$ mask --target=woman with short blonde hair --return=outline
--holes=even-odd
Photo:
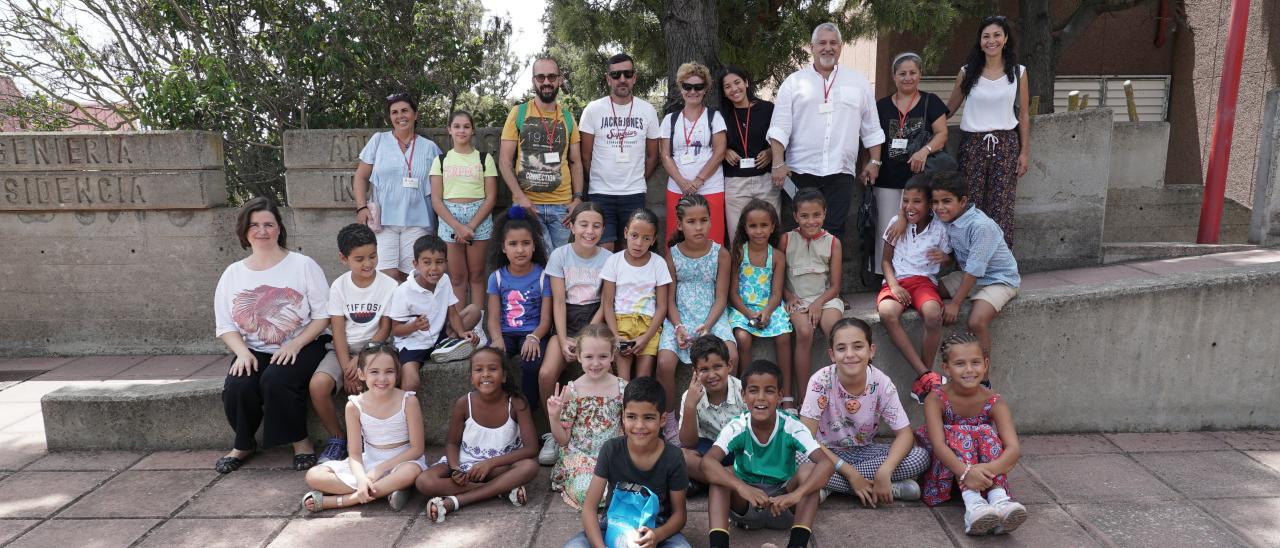
[[[684,108],[664,116],[661,127],[660,156],[664,168],[669,175],[666,202],[666,236],[668,240],[676,230],[675,207],[682,196],[688,194],[700,194],[709,202],[711,225],[708,230],[709,239],[725,244],[724,203],[724,179],[721,165],[726,149],[726,127],[723,117],[704,105],[708,87],[713,83],[709,70],[705,65],[695,62],[686,62],[679,67],[676,78]]]

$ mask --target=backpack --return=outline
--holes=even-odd
[[[708,107],[704,107],[708,113],[707,120],[709,135],[714,135],[712,125],[717,111]],[[676,116],[680,115],[681,109],[670,113],[671,119],[669,139],[674,143],[674,135]],[[671,156],[674,159],[674,144],[669,147]]]
[[[570,112],[567,107],[562,107],[561,110],[566,128],[566,139],[564,152],[567,156],[572,133],[574,128],[574,120]],[[522,134],[525,120],[528,110],[529,102],[519,104],[517,108],[516,125],[517,135]]]
[[[488,153],[483,151],[479,151],[481,172],[483,178],[484,167],[487,159]],[[439,156],[442,174],[445,160],[449,151],[445,149]]]

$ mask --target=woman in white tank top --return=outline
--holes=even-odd
[[[1028,167],[1030,131],[1026,68],[1018,64],[1009,24],[1004,16],[988,16],[981,21],[977,40],[958,76],[948,102],[948,109],[954,114],[965,103],[960,126],[963,133],[958,158],[960,169],[968,182],[969,200],[1001,226],[1008,244],[1012,248],[1017,179],[1026,173]]]

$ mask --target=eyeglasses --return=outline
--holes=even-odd
[[[707,85],[706,83],[689,83],[681,83],[681,88],[685,91],[702,91],[706,89]]]
[[[636,71],[634,70],[619,70],[615,71],[610,71],[607,73],[610,78],[615,80],[624,78],[629,79],[635,77]]]
[[[560,79],[561,75],[557,73],[550,73],[546,74],[535,74],[533,77],[535,81],[540,82],[552,82],[556,81]]]

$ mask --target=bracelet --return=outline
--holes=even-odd
[[[963,483],[967,475],[971,469],[972,468],[972,464],[966,464],[966,466],[964,472],[960,475],[959,480],[960,483]]]
[[[843,460],[839,458],[835,458],[834,472],[838,473],[844,464]]]
[[[367,205],[359,207],[356,211],[356,213],[359,213],[360,211],[369,209],[369,207]]]
[[[924,146],[924,148],[928,150],[930,154],[933,154],[935,152],[933,148],[932,150],[932,147],[926,143]]]
[[[540,341],[540,337],[539,337],[532,333],[526,335],[526,339],[530,338],[536,341]]]
[[[686,327],[682,324],[677,324],[674,329],[677,331],[681,330],[679,329],[683,329]]]
[[[772,168],[774,171],[787,168],[787,164],[783,163],[778,163],[780,164],[775,164]]]

